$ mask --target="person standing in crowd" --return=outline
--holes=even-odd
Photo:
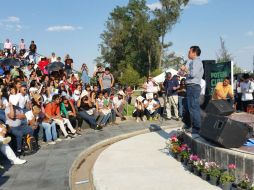
[[[36,62],[36,57],[37,47],[34,41],[31,41],[31,43],[29,47],[30,52],[30,56],[31,56],[33,61],[34,61],[35,64]]]
[[[88,68],[86,64],[84,63],[81,68],[82,76],[81,77],[83,85],[84,88],[87,84],[90,84],[90,79],[88,75]]]
[[[104,72],[99,80],[100,85],[101,89],[101,91],[107,91],[107,92],[110,97],[111,92],[111,88],[113,87],[114,82],[114,78],[112,74],[111,75],[110,70],[107,66],[107,68],[105,68],[105,72]]]
[[[253,94],[252,94],[254,90],[254,84],[250,79],[249,73],[248,75],[247,73],[243,75],[243,82],[240,83],[241,90],[242,94],[241,99],[242,101],[243,111],[247,112],[247,108],[249,104],[253,104]]]
[[[154,93],[154,85],[155,87],[154,83],[155,83],[153,79],[152,80],[152,76],[148,76],[147,79],[147,81],[143,84],[144,92],[143,97],[145,97],[146,93]]]
[[[64,60],[65,64],[65,70],[67,74],[67,76],[70,76],[72,72],[73,66],[73,59],[70,58],[69,54],[67,54],[65,58],[65,62]]]
[[[215,88],[214,91],[212,99],[215,100],[219,100],[224,99],[222,100],[227,100],[228,96],[229,97],[233,100],[234,99],[232,86],[230,84],[230,79],[231,78],[227,77],[225,78],[224,78],[223,82],[219,82],[217,83]]]
[[[97,82],[97,86],[100,87],[100,85],[99,80],[104,72],[102,65],[99,63],[98,65],[97,63],[95,70],[93,74],[93,77],[95,77]]]
[[[126,99],[128,104],[130,105],[131,103],[132,98],[133,90],[131,86],[128,86],[125,91],[127,92],[125,92],[126,94]]]
[[[4,44],[4,49],[6,53],[6,55],[7,57],[11,55],[12,45],[12,44],[9,39],[6,39],[6,42]]]
[[[187,79],[183,78],[182,78],[180,82],[180,86],[178,90],[177,89],[178,97],[178,107],[179,117],[182,118],[183,116],[184,109],[187,107],[183,105],[187,104],[186,103],[186,87],[185,80]]]
[[[201,52],[201,50],[199,46],[193,46],[189,48],[188,57],[191,61],[186,64],[186,66],[183,66],[182,69],[186,74],[186,93],[188,112],[190,115],[191,126],[187,126],[187,132],[198,133],[200,129],[201,125],[201,119],[200,108],[199,99],[201,91],[201,85],[200,87],[202,77],[204,73],[203,64],[200,58]]]
[[[171,107],[173,106],[175,117],[177,121],[179,121],[178,108],[178,96],[177,91],[180,87],[179,82],[175,76],[174,78],[170,72],[169,71],[166,75],[167,78],[165,79],[164,83],[163,83],[166,95],[166,105],[167,119],[170,120],[172,119],[171,112]]]
[[[20,56],[23,56],[25,54],[26,50],[26,46],[24,40],[25,39],[21,39],[19,46],[19,52]]]
[[[53,51],[50,58],[50,63],[56,62],[57,61],[57,57],[55,53]]]

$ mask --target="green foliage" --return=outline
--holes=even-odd
[[[122,7],[118,6],[111,12],[106,24],[106,29],[101,35],[102,42],[100,43],[101,57],[104,63],[110,63],[116,78],[120,76],[123,69],[129,65],[138,72],[141,77],[146,76],[161,66],[162,58],[164,53],[164,49],[168,48],[172,43],[165,43],[164,38],[167,32],[171,30],[173,26],[178,20],[183,7],[188,3],[188,0],[160,0],[162,6],[162,10],[150,10],[146,5],[146,0],[129,0],[128,5]]]
[[[234,182],[235,180],[235,176],[232,174],[228,172],[223,172],[220,177],[220,183],[223,184],[227,183],[228,182]]]
[[[159,69],[155,69],[151,74],[152,77],[155,77],[159,75],[163,72],[162,69],[158,68]]]
[[[135,86],[139,84],[139,77],[140,79],[139,73],[135,70],[134,70],[132,66],[128,65],[126,69],[125,68],[121,78],[121,84],[126,85],[128,85]]]
[[[126,117],[127,116],[132,116],[133,111],[134,113],[135,106],[131,104],[130,105],[128,104],[126,105],[125,105],[124,109]]]

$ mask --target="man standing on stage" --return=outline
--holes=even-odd
[[[181,68],[186,74],[186,94],[188,111],[190,115],[191,125],[192,126],[187,126],[187,132],[196,133],[198,133],[200,129],[201,125],[201,121],[200,108],[199,99],[201,91],[201,85],[200,87],[202,76],[203,78],[204,71],[202,62],[200,58],[199,57],[201,53],[201,49],[197,46],[191,46],[188,55],[188,57],[191,61]]]

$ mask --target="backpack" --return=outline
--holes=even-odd
[[[24,157],[26,155],[30,155],[35,153],[39,150],[39,146],[37,142],[33,136],[30,136],[29,134],[24,137],[23,138],[23,143],[22,148]]]

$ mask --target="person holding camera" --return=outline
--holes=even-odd
[[[86,64],[84,63],[82,66],[81,70],[82,74],[81,78],[83,85],[84,88],[87,84],[90,84],[90,77],[88,75],[88,68]]]

